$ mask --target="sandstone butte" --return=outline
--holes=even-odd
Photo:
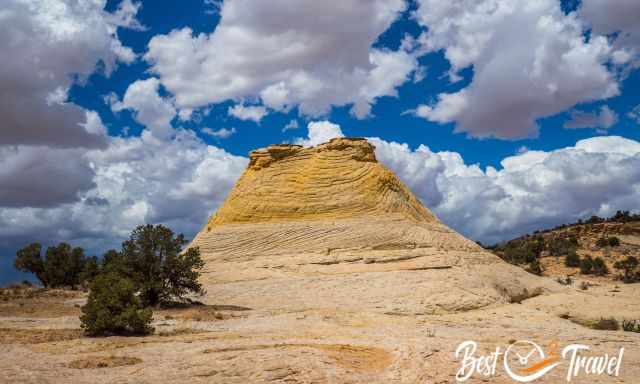
[[[392,172],[377,161],[373,147],[366,139],[338,138],[308,149],[295,145],[274,145],[251,152],[249,165],[223,204],[194,239],[191,245],[199,247],[206,263],[203,283],[220,300],[231,300],[235,305],[294,310],[343,308],[389,313],[416,314],[436,314],[470,310],[498,303],[517,302],[553,289],[553,285],[505,262],[441,223]]]

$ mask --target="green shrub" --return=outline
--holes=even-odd
[[[571,249],[573,250],[570,250],[565,259],[565,265],[568,267],[579,267],[580,265],[580,258],[575,249]]]
[[[593,260],[591,256],[588,255],[580,260],[580,272],[583,274],[591,274],[593,271]]]
[[[140,300],[136,295],[136,290],[133,282],[116,273],[108,272],[98,275],[91,284],[89,297],[86,305],[82,307],[82,314],[80,318],[82,327],[88,335],[93,336],[116,334],[124,335],[131,334],[145,335],[153,331],[150,325],[152,318],[152,311],[148,308],[144,308]]]
[[[605,263],[603,259],[600,257],[596,257],[593,261],[592,267],[593,265],[592,273],[598,276],[603,276],[608,274],[609,272],[608,268]]]
[[[596,246],[601,248],[609,246],[610,247],[616,247],[620,245],[620,239],[616,237],[603,238],[605,237],[598,239],[596,242]]]
[[[526,269],[527,272],[537,275],[541,276],[544,270],[538,260],[533,260],[535,261],[530,262],[527,268]]]
[[[622,329],[627,332],[631,332],[640,333],[640,320],[635,320],[629,321],[623,320],[622,323]]]
[[[547,245],[548,250],[550,255],[559,256],[566,255],[575,250],[577,245],[577,239],[573,238],[556,237],[550,240]]]
[[[45,272],[45,264],[43,259],[41,256],[41,251],[42,247],[40,243],[33,243],[17,251],[14,265],[16,269],[25,272],[33,273],[45,287],[49,286]]]
[[[621,280],[626,283],[632,283],[640,281],[640,272],[637,271],[637,269],[639,262],[637,258],[632,256],[628,256],[625,260],[616,262],[614,265],[615,269],[622,271],[622,275],[620,277]]]
[[[82,271],[80,274],[80,283],[88,283],[92,281],[100,272],[100,265],[97,256],[93,256],[85,259]]]

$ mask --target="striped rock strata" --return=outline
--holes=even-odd
[[[340,308],[388,313],[417,314],[433,314],[460,311],[520,300],[554,289],[553,285],[506,263],[441,223],[392,172],[377,162],[373,146],[363,139],[338,138],[312,148],[290,145],[274,145],[252,152],[249,165],[224,203],[190,244],[199,247],[206,262],[203,283],[216,302],[274,310],[299,310]]]

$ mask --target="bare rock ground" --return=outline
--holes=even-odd
[[[257,298],[252,308],[223,304],[213,296],[207,297],[208,306],[156,311],[154,317],[155,334],[147,337],[121,337],[87,338],[80,333],[78,318],[59,311],[55,317],[29,316],[23,312],[14,317],[3,311],[0,320],[0,383],[151,383],[164,382],[197,383],[453,383],[460,363],[455,357],[456,346],[466,340],[475,340],[487,354],[498,346],[505,347],[515,340],[531,340],[543,346],[555,339],[561,344],[580,343],[591,346],[594,354],[615,355],[620,347],[626,348],[619,376],[582,376],[572,382],[583,383],[635,383],[640,372],[640,333],[594,330],[587,325],[604,317],[613,317],[619,320],[640,318],[637,298],[640,293],[639,285],[602,286],[583,291],[576,287],[565,288],[560,292],[538,296],[519,303],[501,303],[463,312],[418,315],[375,311],[351,310],[348,306],[322,309],[261,306]],[[498,366],[497,376],[486,378],[476,375],[467,382],[513,383]],[[47,311],[73,306],[79,299],[48,298]],[[547,383],[565,382],[566,369],[558,368],[536,382]],[[42,308],[43,299],[29,299],[38,308]]]

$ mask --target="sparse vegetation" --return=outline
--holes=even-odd
[[[577,246],[577,240],[575,236],[568,237],[570,238],[562,237],[556,237],[549,241],[547,245],[548,250],[550,255],[554,256],[558,256],[567,255],[571,253],[575,253]]]
[[[620,241],[617,237],[613,236],[615,237],[605,237],[601,238],[596,241],[596,246],[600,248],[609,247],[616,247],[620,245]]]
[[[604,276],[608,274],[609,272],[608,267],[607,267],[605,262],[604,261],[601,257],[596,257],[593,261],[593,274],[594,274],[598,276]]]
[[[91,289],[86,305],[82,307],[82,314],[80,318],[82,327],[88,335],[93,336],[116,334],[130,334],[143,335],[154,331],[150,326],[153,312],[148,308],[144,308],[140,300],[136,295],[136,290],[133,282],[114,272],[107,272],[97,276],[91,284]]]
[[[139,293],[143,305],[150,306],[184,300],[187,293],[202,294],[203,290],[198,278],[204,265],[198,248],[190,248],[183,253],[182,248],[187,242],[182,234],[175,236],[170,229],[161,225],[144,225],[136,228],[132,233],[129,240],[124,241],[122,251],[119,255],[111,254],[110,269],[116,270],[131,280]]]
[[[599,276],[603,276],[609,273],[608,267],[607,267],[605,261],[600,257],[593,258],[588,255],[581,259],[580,264],[580,273],[587,275],[591,274]]]
[[[559,277],[555,280],[562,285],[566,285],[568,286],[573,284],[573,279],[569,276],[565,277],[567,278],[563,278]]]
[[[204,264],[197,248],[182,249],[187,242],[182,234],[175,236],[170,229],[161,225],[144,225],[136,228],[124,243],[121,252],[110,250],[103,257],[101,262],[95,257],[85,257],[83,249],[64,243],[47,248],[43,258],[41,243],[30,244],[17,252],[15,263],[17,269],[35,274],[45,288],[64,287],[75,288],[84,284],[90,284],[90,293],[86,305],[82,307],[81,324],[86,334],[93,336],[115,334],[147,334],[151,332],[152,306],[185,302],[191,302],[185,295],[203,293],[202,285],[197,281]],[[215,314],[217,319],[222,318],[221,314]]]
[[[527,272],[537,275],[541,276],[544,270],[541,265],[539,261],[536,259],[529,263],[528,267],[526,269]]]
[[[640,320],[633,320],[629,321],[623,320],[622,323],[622,329],[627,332],[631,332],[640,333]]]
[[[69,363],[69,368],[82,369],[111,368],[116,367],[134,365],[142,362],[141,358],[126,356],[96,356],[75,360]]]
[[[614,331],[619,329],[620,327],[619,323],[616,319],[612,318],[602,318],[591,326],[593,327],[591,328],[598,330],[612,330]]]
[[[580,260],[580,272],[583,274],[591,274],[593,271],[593,259],[590,255],[586,256]]]
[[[567,267],[571,267],[575,268],[576,267],[580,267],[580,258],[575,249],[571,249],[568,253],[565,259],[565,264]]]
[[[4,345],[16,343],[23,344],[36,344],[58,342],[71,340],[81,338],[83,333],[78,329],[32,329],[10,328],[0,328],[0,345]]]
[[[639,262],[637,258],[633,256],[629,256],[622,261],[619,261],[614,264],[614,268],[622,273],[619,277],[624,283],[631,283],[640,282],[640,272],[638,269]]]
[[[532,263],[536,262],[544,248],[544,240],[540,237],[534,237],[536,236],[514,240],[491,247],[491,249],[495,252],[504,260],[512,264],[519,265],[528,265],[530,268]]]
[[[68,287],[75,288],[82,284],[91,280],[97,273],[97,258],[93,257],[87,258],[84,254],[84,250],[79,247],[73,247],[66,243],[61,243],[57,246],[48,247],[43,258],[42,253],[42,247],[40,243],[33,243],[17,251],[14,266],[21,271],[32,273],[38,278],[44,287],[51,288]]]

